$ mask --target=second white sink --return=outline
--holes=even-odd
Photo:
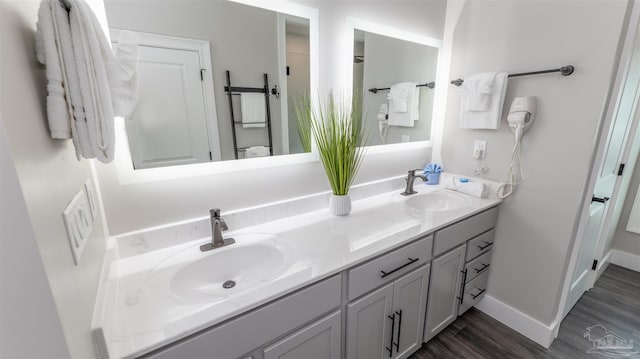
[[[467,207],[471,204],[470,199],[465,195],[447,190],[438,190],[436,191],[413,195],[406,200],[406,205],[414,210],[420,211],[439,212],[452,211]]]

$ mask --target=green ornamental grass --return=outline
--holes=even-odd
[[[301,100],[296,101],[296,113],[299,123],[305,123],[309,124],[318,149],[320,158],[326,173],[334,195],[347,195],[364,157],[365,148],[361,146],[364,140],[362,101],[359,97],[351,101],[344,96],[337,101],[331,93],[327,99],[320,104],[318,111],[314,111],[310,103],[308,95]]]

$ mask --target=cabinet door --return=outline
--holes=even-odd
[[[392,320],[389,316],[392,312],[393,283],[391,283],[348,305],[347,310],[348,315],[347,324],[347,358],[352,359],[365,359],[388,358],[392,355],[387,348],[392,349],[392,335],[391,324]]]
[[[395,358],[402,359],[406,358],[421,347],[422,344],[426,309],[430,266],[427,265],[401,278],[394,282],[393,305],[393,315],[395,315],[396,338],[394,344]]]
[[[295,359],[299,358],[312,359],[339,359],[341,348],[341,312],[339,311],[302,329],[264,349],[264,359]]]
[[[437,258],[432,261],[430,289],[428,296],[428,300],[424,341],[426,342],[455,320],[457,316],[460,292],[462,281],[462,273],[465,261],[466,244],[465,243],[452,251]]]

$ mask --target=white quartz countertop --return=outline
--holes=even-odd
[[[236,236],[239,245],[258,234],[274,235],[276,245],[283,248],[290,265],[275,278],[271,278],[249,288],[232,288],[226,295],[207,300],[187,300],[172,293],[165,265],[176,253],[198,251],[199,245],[211,240],[209,235],[195,239],[186,239],[178,244],[124,257],[115,255],[101,284],[97,307],[100,314],[94,321],[93,334],[101,355],[116,358],[131,358],[144,354],[240,314],[321,279],[328,277],[382,253],[465,218],[499,204],[500,200],[493,198],[482,199],[459,194],[468,198],[465,208],[448,211],[418,211],[407,206],[406,201],[415,196],[439,190],[448,191],[439,186],[430,186],[416,183],[415,188],[420,194],[406,197],[398,194],[402,189],[354,201],[349,216],[333,217],[326,208],[224,233],[225,238]],[[248,261],[245,266],[253,265]]]

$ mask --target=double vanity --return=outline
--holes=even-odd
[[[113,238],[109,246],[93,324],[94,341],[101,356],[107,358],[328,358],[406,358],[481,299],[488,280],[494,232],[500,200],[471,197],[436,186],[416,184],[417,195],[401,196],[402,178],[353,188],[354,200],[351,214],[344,217],[333,217],[319,204],[326,200],[326,194],[223,214],[231,230],[223,233],[225,238],[234,237],[234,244],[204,252],[199,247],[211,240],[211,228],[207,218]],[[282,217],[273,221],[275,211]]]

